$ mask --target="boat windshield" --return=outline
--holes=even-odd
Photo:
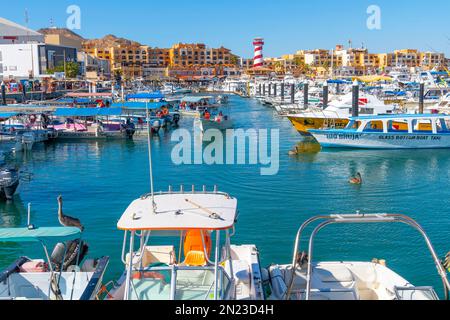
[[[151,266],[142,270],[134,272],[131,289],[131,299],[140,301],[144,300],[191,300],[214,300],[215,278],[215,274],[214,267],[199,267]],[[230,292],[231,282],[223,268],[219,266],[219,276],[218,291],[220,300],[226,299]]]

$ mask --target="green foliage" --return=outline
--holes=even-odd
[[[67,62],[65,67],[66,69],[66,78],[75,78],[78,76],[79,72],[79,64],[75,62]],[[59,63],[55,68],[49,69],[47,70],[47,74],[52,74],[60,72],[64,72],[64,63]]]

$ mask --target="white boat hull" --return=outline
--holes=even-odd
[[[437,149],[450,148],[450,134],[430,134],[416,133],[412,134],[406,133],[368,133],[344,132],[341,130],[310,130],[310,132],[323,148],[350,148],[373,149]]]
[[[232,120],[223,120],[219,122],[218,121],[210,120],[199,119],[197,118],[194,123],[195,127],[204,132],[211,129],[221,130],[225,130],[233,128],[233,124]]]

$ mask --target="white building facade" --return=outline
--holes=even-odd
[[[66,62],[77,62],[77,52],[75,48],[64,47],[60,46],[48,45],[41,43],[30,43],[28,44],[0,44],[0,78],[5,79],[21,79],[40,78],[48,76],[48,70],[60,65],[64,64],[64,58]]]

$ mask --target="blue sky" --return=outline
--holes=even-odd
[[[85,37],[90,38],[112,34],[132,39],[151,46],[168,47],[177,42],[202,42],[212,47],[223,45],[233,50],[236,54],[246,57],[251,57],[253,53],[251,42],[256,35],[266,39],[265,56],[279,56],[285,53],[292,53],[300,49],[324,48],[331,49],[337,44],[347,44],[350,39],[356,47],[363,43],[373,52],[384,52],[399,48],[414,48],[444,52],[450,57],[450,29],[448,25],[450,0],[435,0],[431,2],[415,0],[339,0],[323,0],[319,1],[307,0],[148,0],[136,0],[120,1],[90,0],[16,0],[13,5],[2,11],[2,16],[21,24],[25,21],[25,8],[30,16],[29,26],[33,29],[49,26],[52,18],[56,26],[65,26],[68,15],[65,11],[69,5],[78,5],[81,9],[81,30],[73,30]],[[381,8],[381,30],[368,30],[366,23],[368,17],[367,8],[374,4]]]

